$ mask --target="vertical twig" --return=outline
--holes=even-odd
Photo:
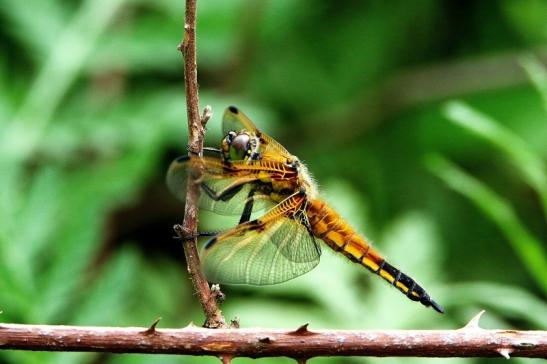
[[[216,301],[216,295],[212,294],[208,283],[201,271],[196,239],[198,218],[197,213],[197,202],[199,198],[199,185],[190,177],[188,181],[184,220],[182,225],[176,225],[175,230],[182,240],[187,263],[187,269],[194,288],[200,301],[206,317],[204,326],[211,328],[226,327],[225,321]],[[206,108],[202,118],[200,116],[197,74],[196,49],[196,0],[186,0],[186,7],[184,33],[184,39],[178,48],[182,53],[184,60],[184,73],[189,136],[188,141],[188,153],[201,156],[203,145],[205,125],[210,116],[210,108]]]

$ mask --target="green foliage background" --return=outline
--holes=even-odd
[[[295,327],[308,321],[311,328],[377,329],[459,328],[482,308],[488,310],[481,323],[486,328],[546,329],[547,325],[547,174],[547,72],[545,68],[547,37],[547,2],[539,0],[370,2],[217,0],[199,2],[198,49],[201,104],[211,104],[216,116],[209,122],[208,145],[216,145],[220,139],[220,116],[227,105],[236,104],[309,166],[328,200],[359,230],[366,233],[391,262],[420,281],[446,311],[445,316],[419,306],[356,266],[325,250],[321,265],[311,273],[288,283],[270,287],[223,287],[228,299],[223,307],[226,318],[240,317],[242,326]],[[0,7],[0,301],[1,322],[145,326],[161,315],[160,327],[178,327],[204,320],[185,273],[182,249],[170,228],[181,219],[183,206],[169,195],[162,180],[170,160],[185,151],[186,129],[181,56],[175,49],[182,35],[183,1],[103,0],[1,0]],[[218,362],[215,358],[0,351],[0,363],[153,363]],[[320,359],[311,362],[378,362],[369,358]],[[260,359],[261,363],[292,362],[288,359]],[[203,218],[209,228],[219,221]],[[451,362],[481,362],[455,359]]]

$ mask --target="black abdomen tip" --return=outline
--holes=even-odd
[[[433,309],[438,312],[442,314],[443,312],[444,314],[444,308],[435,302],[436,301],[430,300],[430,303]]]
[[[421,303],[426,306],[430,306],[436,311],[440,313],[444,313],[444,310],[442,306],[441,306],[433,300],[430,297],[427,293],[425,293],[420,300]]]
[[[233,106],[230,106],[228,107],[229,111],[235,114],[238,114],[239,110],[238,112],[238,108],[232,105]]]

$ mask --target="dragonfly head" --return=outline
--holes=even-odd
[[[256,152],[258,144],[257,138],[244,131],[241,132],[229,131],[222,141],[222,150],[224,161],[244,160],[251,159],[258,159],[259,156]]]

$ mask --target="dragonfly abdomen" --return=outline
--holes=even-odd
[[[427,292],[410,277],[388,263],[382,257],[361,235],[356,233],[342,218],[342,217],[325,203],[319,200],[309,201],[307,213],[311,228],[314,236],[321,239],[334,250],[341,253],[349,259],[354,262],[364,266],[369,270],[378,275],[395,287],[413,301],[418,301],[427,307],[431,306],[437,311],[443,313],[443,308],[430,298]]]

